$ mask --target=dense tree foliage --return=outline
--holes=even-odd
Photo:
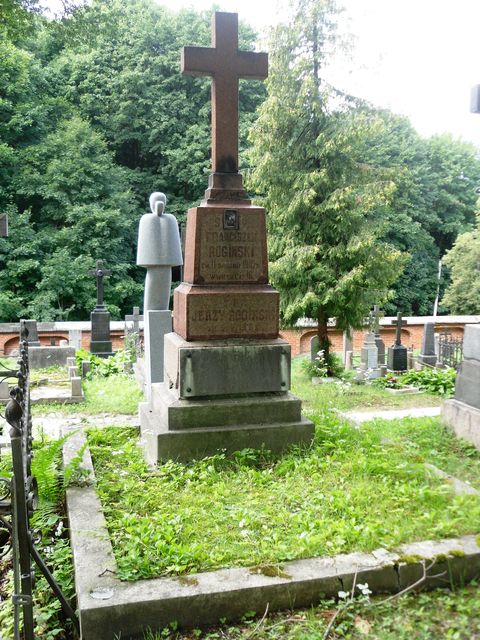
[[[150,0],[97,0],[88,7],[79,7],[68,20],[48,21],[39,17],[30,23],[33,33],[15,44],[13,37],[0,39],[0,208],[9,212],[11,236],[0,241],[0,319],[13,321],[20,313],[44,320],[86,318],[95,301],[95,282],[88,274],[96,259],[102,258],[113,272],[106,288],[106,301],[115,318],[142,301],[144,270],[135,267],[135,246],[139,218],[145,210],[150,192],[163,189],[169,197],[168,209],[183,218],[187,208],[198,200],[206,187],[210,161],[210,81],[180,75],[179,54],[182,45],[211,45],[210,13],[171,12]],[[265,91],[261,83],[249,83],[241,86],[241,138],[244,145],[247,131]],[[241,25],[241,48],[251,48],[254,38],[253,30]],[[17,3],[16,8],[28,17],[28,12]]]
[[[318,234],[328,233],[325,214],[315,207],[339,195],[351,179],[350,189],[360,184],[376,185],[377,196],[388,183],[388,196],[376,202],[370,197],[368,212],[363,212],[362,219],[372,236],[409,256],[404,270],[398,270],[392,296],[384,304],[386,313],[432,314],[438,283],[438,261],[459,234],[472,227],[477,197],[476,188],[480,181],[480,163],[474,147],[445,135],[422,139],[406,119],[342,95],[323,81],[322,72],[335,35],[335,5],[325,0],[302,0],[297,3],[297,12],[290,24],[277,30],[271,52],[271,73],[268,85],[269,96],[252,137],[255,187],[266,195],[265,202],[271,213],[271,243],[272,273],[279,288],[284,290],[284,321],[289,322],[307,311],[306,300],[312,301],[312,291],[320,287],[317,270],[320,264],[334,260],[332,255],[317,255],[315,268],[300,267],[295,277],[293,264],[288,264],[287,236],[292,235],[291,258],[298,261],[295,244],[320,248],[327,241]],[[362,286],[376,291],[378,303],[389,287],[388,278],[383,285],[364,282]],[[337,284],[327,286],[336,302],[341,300],[338,289],[343,283],[332,278]],[[348,227],[349,207],[342,204],[342,220]],[[338,183],[336,168],[341,165],[345,182]],[[299,209],[298,201],[308,193],[312,196]],[[278,279],[280,264],[287,278],[285,282]],[[340,242],[346,242],[346,237],[330,232]],[[312,175],[323,176],[323,183],[311,179]],[[299,231],[294,221],[298,213]],[[359,214],[362,206],[354,205]],[[307,273],[316,281],[310,283]],[[330,314],[337,315],[333,305]]]
[[[333,5],[329,2],[314,0],[299,3],[298,11],[290,25],[277,27],[274,35],[268,83],[268,97],[260,109],[260,115],[252,135],[253,185],[265,194],[264,201],[269,213],[271,276],[273,284],[280,289],[282,314],[285,323],[291,323],[303,316],[317,319],[321,348],[328,354],[327,321],[335,316],[339,328],[355,327],[361,324],[370,307],[379,297],[385,300],[387,291],[402,269],[404,260],[400,252],[382,239],[394,186],[388,175],[365,162],[366,152],[377,123],[376,115],[355,108],[355,104],[332,90],[322,82],[320,72],[333,32]]]
[[[179,52],[183,45],[210,45],[210,12],[170,11],[151,0],[91,0],[64,0],[62,14],[53,20],[42,15],[37,0],[2,0],[0,16],[0,210],[9,212],[11,235],[0,241],[0,320],[7,321],[26,315],[42,319],[85,319],[95,302],[94,279],[86,274],[101,257],[113,271],[106,287],[106,300],[115,318],[141,303],[144,271],[134,266],[137,224],[153,189],[167,192],[169,209],[183,221],[187,208],[201,199],[210,169],[210,79],[180,75]],[[473,148],[445,135],[423,140],[406,120],[334,91],[322,81],[323,64],[335,45],[335,5],[327,0],[298,0],[298,18],[288,27],[279,29],[272,43],[269,96],[251,140],[255,151],[246,163],[247,133],[267,92],[262,82],[241,82],[240,160],[243,171],[255,168],[255,186],[264,196],[269,213],[273,272],[278,285],[284,276],[284,320],[291,321],[301,312],[295,282],[306,288],[320,277],[326,298],[337,301],[328,312],[354,321],[371,301],[379,302],[388,287],[395,291],[385,311],[430,314],[436,292],[438,260],[451,248],[458,234],[473,229],[477,185],[480,181],[480,164]],[[243,49],[252,49],[256,36],[248,25],[241,24],[240,44]],[[319,254],[328,257],[331,270],[320,273]],[[379,268],[370,271],[359,266],[367,255]],[[405,269],[395,268],[400,250]],[[304,302],[303,313],[319,312]],[[399,278],[392,286],[391,271]]]
[[[444,298],[444,302],[453,313],[466,314],[480,314],[480,218],[479,223],[473,231],[462,234],[458,237],[452,249],[446,254],[444,261],[451,271],[451,281]]]

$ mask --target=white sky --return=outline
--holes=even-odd
[[[337,0],[346,9],[341,28],[355,36],[353,57],[349,61],[342,59],[329,71],[328,79],[331,83],[375,104],[408,116],[416,129],[424,136],[446,132],[475,143],[480,147],[480,114],[469,114],[471,86],[480,83],[480,0],[358,0]],[[240,18],[262,31],[276,22],[281,14],[278,0],[216,0],[221,10],[238,12]],[[173,10],[191,6],[199,10],[211,7],[213,0],[155,0]],[[54,6],[58,0],[44,0],[44,4]]]

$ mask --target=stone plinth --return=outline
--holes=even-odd
[[[375,334],[375,343],[377,347],[378,357],[378,365],[384,365],[385,363],[385,345],[379,334]]]
[[[27,335],[26,338],[30,348],[32,346],[40,347],[40,343],[38,335],[37,320],[31,320],[27,319],[21,321],[25,330]]]
[[[480,450],[480,410],[465,403],[461,402],[456,399],[452,399],[444,402],[442,406],[442,421],[449,427],[450,427],[457,437],[462,438],[468,441]]]
[[[174,291],[174,311],[173,328],[175,332],[188,341],[203,340],[214,340],[230,338],[254,338],[269,339],[278,337],[279,307],[279,296],[277,291],[268,285],[197,286],[183,283]]]
[[[110,336],[110,313],[105,309],[96,308],[91,314],[91,331],[90,352],[101,357],[107,357],[112,355],[112,344]]]
[[[395,345],[388,348],[387,362],[387,366],[390,371],[395,371],[400,372],[407,371],[408,367],[408,355],[407,348],[402,345]]]
[[[277,339],[262,341],[244,341],[238,340],[222,341],[188,342],[173,332],[165,336],[165,375],[180,398],[185,398],[279,392],[284,392],[290,388],[291,347],[285,340]]]
[[[152,404],[144,403],[140,405],[141,438],[147,461],[152,464],[164,459],[190,460],[223,451],[229,454],[246,447],[267,449],[279,453],[294,444],[310,444],[314,434],[314,424],[301,416],[300,400],[289,393],[255,394],[246,397],[185,400],[180,398],[164,383],[152,384]]]
[[[270,340],[186,341],[175,333],[165,335],[165,382],[152,385],[150,402],[140,405],[141,434],[147,460],[151,463],[170,458],[185,460],[211,455],[220,450],[230,453],[243,447],[263,448],[279,453],[292,444],[310,444],[314,433],[314,425],[302,417],[300,400],[289,393],[291,356],[289,343],[279,338]]]

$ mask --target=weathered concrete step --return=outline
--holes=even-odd
[[[158,631],[174,621],[181,627],[215,624],[220,618],[235,619],[252,610],[262,613],[269,606],[270,611],[295,607],[303,607],[316,603],[323,597],[336,597],[340,590],[351,590],[354,579],[357,584],[367,582],[373,593],[389,592],[396,593],[422,580],[427,588],[465,583],[480,576],[480,548],[474,535],[448,540],[417,542],[403,545],[393,553],[382,549],[367,553],[353,553],[326,558],[313,558],[284,563],[280,566],[225,569],[186,576],[141,580],[134,583],[121,582],[115,575],[116,566],[101,505],[93,486],[68,488],[67,500],[73,552],[77,598],[83,640],[114,640],[117,636],[125,640],[141,638],[148,627]],[[86,439],[80,431],[67,440],[64,450],[65,464],[73,458]],[[82,465],[94,475],[90,454],[86,449]]]

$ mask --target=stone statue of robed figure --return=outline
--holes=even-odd
[[[151,193],[149,201],[151,212],[143,215],[139,224],[137,258],[137,264],[147,268],[144,299],[144,314],[152,310],[165,310],[169,308],[169,303],[172,274],[171,267],[183,265],[181,244],[177,220],[173,215],[164,212],[167,200],[165,194],[158,192]]]

